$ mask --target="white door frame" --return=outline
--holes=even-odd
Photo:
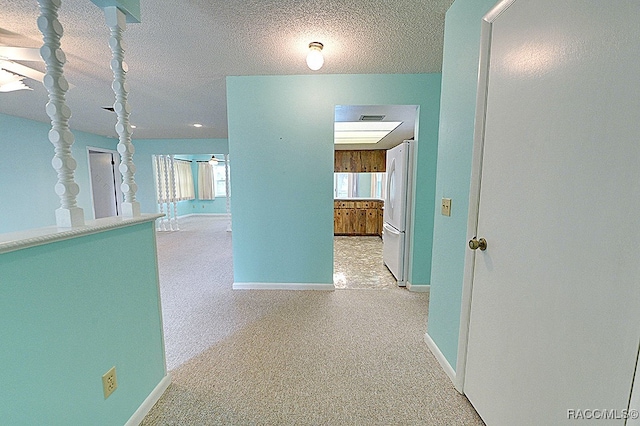
[[[93,181],[91,173],[91,164],[90,153],[91,151],[95,152],[112,154],[114,159],[120,158],[118,151],[102,148],[87,146],[86,148],[88,169],[90,188],[92,203],[91,202],[93,216],[95,220],[95,205],[93,201]],[[121,188],[122,176],[118,167],[114,167],[115,181],[115,186],[117,201],[117,215],[122,215],[122,204],[124,199]]]
[[[474,143],[472,163],[467,231],[467,241],[476,236],[478,222],[484,142],[488,83],[492,29],[493,22],[517,0],[501,0],[483,17],[481,26],[480,50],[474,133]],[[476,250],[466,250],[462,294],[460,324],[456,369],[454,384],[459,393],[464,393],[469,330]]]

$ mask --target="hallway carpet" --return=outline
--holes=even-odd
[[[345,290],[331,292],[315,291],[270,291],[232,290],[231,261],[220,253],[230,249],[230,235],[225,232],[226,221],[216,218],[189,218],[182,221],[180,232],[158,234],[160,277],[168,363],[173,382],[144,420],[143,425],[483,425],[465,397],[458,394],[423,341],[426,328],[428,294],[411,292],[396,287],[373,291]]]

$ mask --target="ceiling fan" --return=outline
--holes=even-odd
[[[26,78],[42,82],[44,77],[44,73],[30,67],[21,64],[14,61],[29,62],[43,62],[38,48],[28,48],[4,46],[0,46],[0,92],[8,92],[20,90],[32,90],[32,88],[25,84],[23,80]]]

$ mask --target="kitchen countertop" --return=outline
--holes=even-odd
[[[364,198],[356,197],[353,197],[349,198],[334,198],[334,201],[384,201],[384,200],[377,198]]]

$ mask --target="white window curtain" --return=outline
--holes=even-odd
[[[195,199],[195,194],[193,176],[190,162],[182,160],[174,160],[173,165],[174,174],[170,173],[170,162],[167,156],[160,155],[154,162],[156,173],[156,183],[157,199],[158,203],[164,203],[174,201],[192,200]],[[173,190],[175,187],[175,200],[173,200]]]
[[[198,162],[198,199],[203,200],[211,200],[215,199],[215,192],[214,177],[213,166],[206,162]]]
[[[179,201],[196,199],[195,198],[194,184],[191,166],[191,162],[182,160],[175,160],[174,166],[176,179],[177,199]]]

